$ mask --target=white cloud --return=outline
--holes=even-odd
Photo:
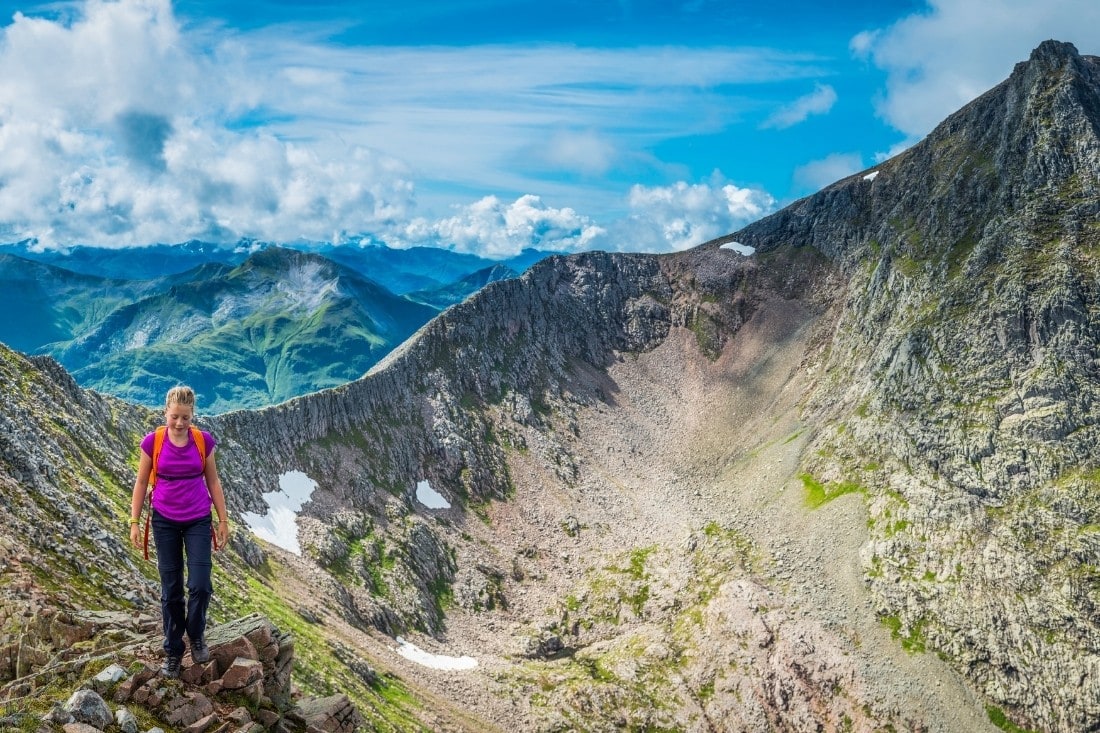
[[[682,181],[666,187],[648,187],[637,185],[631,189],[629,200],[631,214],[611,228],[612,240],[621,248],[636,251],[666,252],[683,250],[731,232],[773,211],[777,205],[775,199],[764,191],[738,187],[725,181],[716,171],[708,182],[692,184]]]
[[[549,169],[575,173],[585,176],[598,176],[606,174],[614,165],[618,156],[614,143],[605,137],[594,131],[557,131],[543,144],[530,151],[531,156],[538,160]]]
[[[823,159],[811,162],[797,168],[794,173],[795,184],[800,188],[809,192],[817,191],[823,187],[863,169],[864,167],[861,156],[857,153],[851,153],[845,154],[840,153],[830,155]]]
[[[815,77],[820,61],[806,54],[731,48],[588,48],[564,45],[398,48],[332,45],[319,25],[236,31],[177,18],[170,0],[89,0],[65,6],[65,17],[48,19],[19,15],[0,31],[0,241],[38,237],[42,246],[88,243],[110,246],[202,239],[335,240],[362,234],[403,243],[416,230],[461,249],[486,244],[485,254],[499,254],[550,241],[567,250],[587,247],[606,229],[575,208],[542,204],[551,200],[583,201],[593,212],[621,204],[622,191],[635,176],[668,174],[649,152],[671,138],[724,131],[753,102],[728,91],[733,87]],[[446,217],[457,190],[469,200],[486,192],[508,192],[469,205]],[[564,179],[588,181],[583,190]]]
[[[468,206],[461,207],[456,215],[434,222],[416,219],[404,231],[401,238],[388,241],[393,246],[422,243],[428,243],[462,252],[477,253],[490,258],[505,258],[520,253],[525,247],[559,251],[577,251],[589,249],[605,231],[591,220],[568,208],[547,207],[538,196],[528,194],[508,204],[493,196],[487,196]]]
[[[230,51],[211,53],[189,46],[191,39],[182,35],[168,0],[92,1],[80,6],[83,12],[68,24],[16,15],[0,39],[0,240],[38,238],[41,245],[85,243],[120,245],[191,239],[233,240],[245,236],[274,240],[339,239],[345,233],[383,227],[406,214],[412,203],[412,188],[403,165],[365,147],[328,142],[294,143],[257,129],[233,130],[227,123],[254,101],[232,79],[246,78],[230,61]]]
[[[833,87],[818,83],[813,92],[797,99],[773,113],[761,126],[765,128],[776,128],[783,129],[791,127],[804,121],[812,115],[824,114],[830,111],[837,100],[837,95]]]
[[[885,120],[913,140],[922,137],[947,116],[1009,76],[1014,64],[1025,59],[1045,39],[1073,42],[1081,53],[1095,53],[1100,44],[1100,4],[1092,0],[1048,0],[1042,3],[1019,0],[932,0],[927,10],[907,17],[887,28],[867,31],[853,38],[849,47],[856,56],[869,59],[888,73],[887,90],[878,105],[878,112]]]
[[[881,31],[873,30],[870,31],[863,31],[855,35],[849,42],[849,49],[854,57],[864,59],[868,58]]]
[[[385,240],[390,246],[404,247],[423,243],[500,259],[512,256],[529,247],[562,252],[601,249],[611,251],[668,252],[682,250],[729,233],[775,210],[777,201],[763,190],[739,187],[725,180],[717,170],[707,181],[696,183],[680,181],[668,186],[633,186],[625,203],[628,212],[603,226],[569,208],[555,208],[545,205],[537,195],[524,195],[509,204],[492,195],[459,209],[453,217],[433,222],[417,218],[400,232],[395,231]]]
[[[441,181],[461,181],[487,191],[551,193],[546,180],[534,176],[548,170],[598,177],[625,163],[637,169],[643,157],[623,152],[651,150],[660,141],[720,132],[756,103],[730,92],[731,87],[813,77],[822,71],[815,57],[759,49],[656,47],[602,49],[559,45],[341,49],[277,35],[256,43],[253,64],[259,70],[281,66],[283,59],[295,59],[295,69],[341,70],[324,86],[308,87],[282,75],[267,97],[270,108],[287,119],[273,128],[291,138],[328,132],[368,146],[384,140],[386,150],[419,172],[431,171]],[[423,202],[435,192],[423,186],[417,195]]]

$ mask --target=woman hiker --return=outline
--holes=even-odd
[[[192,426],[196,395],[190,387],[178,386],[168,390],[164,414],[166,425],[145,436],[141,443],[140,461],[133,491],[130,520],[130,541],[135,548],[143,545],[140,521],[147,491],[151,492],[151,522],[161,583],[161,600],[166,658],[161,669],[161,675],[171,678],[179,677],[184,648],[184,634],[188,637],[193,663],[206,663],[210,655],[204,638],[207,610],[212,593],[212,548],[221,549],[227,543],[229,528],[224,495],[217,471],[214,453],[216,442],[212,435]],[[219,518],[212,534],[211,503]],[[184,596],[185,581],[187,590],[186,603]]]

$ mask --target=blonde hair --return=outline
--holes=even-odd
[[[178,385],[168,390],[165,400],[165,407],[167,411],[173,404],[183,407],[190,407],[194,410],[196,399],[193,389],[184,385]]]

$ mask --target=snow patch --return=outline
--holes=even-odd
[[[443,496],[433,489],[427,480],[422,480],[417,483],[416,488],[416,497],[419,502],[426,507],[432,509],[447,509],[452,506]]]
[[[409,660],[426,667],[443,670],[468,670],[478,667],[477,659],[469,656],[456,657],[432,654],[421,649],[399,636],[395,638],[398,645],[396,652]]]
[[[863,180],[869,181],[873,181],[878,175],[879,171],[875,170],[863,176]]]
[[[735,251],[745,256],[752,255],[755,251],[754,247],[737,242],[729,242],[720,246],[720,249],[726,249]]]
[[[317,486],[316,482],[300,471],[289,471],[279,477],[279,491],[261,495],[270,510],[264,515],[247,512],[241,515],[252,532],[262,539],[297,555],[301,556],[301,548],[298,539],[298,530],[296,522],[299,510],[310,497]]]

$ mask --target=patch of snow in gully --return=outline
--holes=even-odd
[[[399,636],[395,638],[398,644],[397,653],[409,660],[426,667],[443,670],[467,670],[476,668],[478,664],[475,658],[468,656],[456,657],[433,654],[423,650]]]
[[[416,497],[419,502],[426,507],[432,509],[447,509],[452,506],[444,497],[431,487],[430,483],[426,480],[422,480],[417,483],[416,490]]]
[[[301,556],[301,548],[298,539],[298,530],[296,522],[299,510],[310,497],[317,486],[316,482],[300,471],[291,471],[280,475],[279,480],[280,491],[262,494],[270,510],[264,516],[247,511],[242,517],[252,532],[262,539],[297,555]]]
[[[746,256],[752,255],[755,251],[754,247],[736,242],[729,242],[720,246],[720,249],[725,249],[732,250]]]

